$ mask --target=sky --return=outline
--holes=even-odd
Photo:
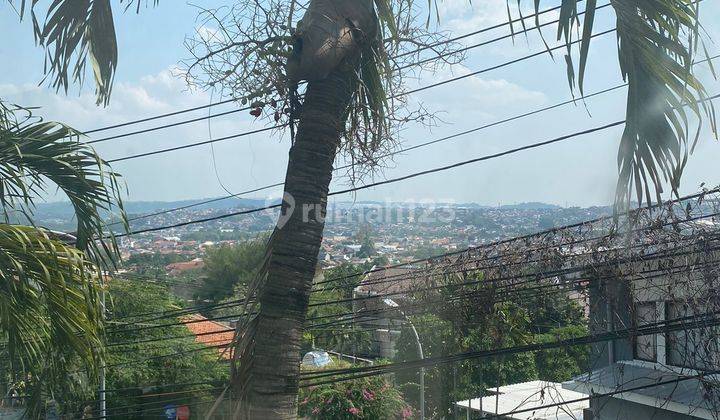
[[[179,0],[162,0],[158,6],[123,13],[119,2],[114,2],[119,53],[119,63],[109,107],[96,107],[92,82],[59,94],[43,83],[43,51],[34,45],[31,21],[21,21],[7,2],[0,2],[0,24],[10,35],[11,42],[0,43],[0,62],[5,63],[0,81],[0,98],[8,102],[40,107],[35,114],[86,130],[222,100],[211,92],[189,88],[177,74],[178,64],[190,56],[182,42],[200,28],[197,7]],[[556,144],[360,192],[337,200],[477,203],[487,205],[537,201],[569,206],[605,205],[612,203],[617,176],[616,157],[621,128],[617,127]],[[263,133],[190,149],[112,164],[129,189],[125,201],[166,201],[214,197],[283,181],[290,144],[288,137]],[[407,125],[401,136],[403,148],[571,99],[562,54],[544,55],[415,94],[413,98],[438,115],[443,122],[431,129],[420,125]],[[364,182],[378,181],[486,155],[613,122],[624,118],[625,89],[588,99],[587,103],[567,106],[396,156],[389,166]],[[243,113],[97,144],[96,149],[105,160],[214,138],[265,127],[269,123]],[[491,66],[542,50],[542,43],[536,31],[528,35],[470,50],[466,62],[408,81],[410,88],[424,85]],[[470,2],[463,0],[440,1],[439,30],[458,35],[506,21],[505,0]],[[720,145],[705,128],[683,178],[681,193],[696,192],[700,183],[720,185]],[[591,46],[585,90],[592,93],[621,83],[614,34],[597,37]],[[711,56],[720,52],[720,4],[707,0],[700,6]],[[92,139],[208,114],[208,109],[158,121],[91,135]],[[713,79],[706,64],[696,67],[710,94],[720,93],[720,82]],[[598,12],[596,32],[612,27],[614,21],[609,7]],[[463,40],[468,45],[505,34],[506,27]],[[348,178],[337,176],[331,189],[347,188]],[[277,189],[251,195],[255,198],[277,196],[282,192]],[[204,7],[224,6],[233,2],[215,0],[203,2]],[[212,113],[234,109],[234,104],[212,107]],[[541,8],[554,7],[558,2],[542,1]],[[554,40],[554,29],[545,30],[546,39]]]

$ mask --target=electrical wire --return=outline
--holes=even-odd
[[[611,123],[580,131],[548,140],[535,143],[484,156],[414,173],[399,177],[367,184],[338,191],[330,192],[328,196],[340,195],[394,183],[430,174],[444,171],[479,162],[493,159],[537,148],[564,141],[580,136],[604,130],[621,125],[626,121],[620,120]],[[153,232],[224,219],[235,216],[250,214],[273,209],[280,208],[282,204],[278,204],[234,212],[162,226],[142,229],[120,234],[114,235],[117,238],[143,233]]]
[[[712,311],[701,316],[696,315],[669,320],[663,320],[637,327],[616,330],[608,332],[592,334],[574,338],[545,343],[531,344],[487,350],[465,352],[451,355],[431,357],[422,359],[371,366],[339,369],[331,369],[315,372],[301,372],[301,387],[313,386],[377,375],[434,366],[462,360],[480,359],[489,357],[514,354],[590,344],[627,338],[633,336],[641,336],[711,327],[720,325],[720,318],[711,316],[718,315],[720,311]],[[337,375],[353,375],[348,377],[336,378],[328,381],[310,382],[315,379],[319,379]],[[692,319],[693,322],[681,322]]]
[[[454,42],[476,35],[506,26],[510,26],[512,35],[516,34],[512,29],[512,24],[522,22],[527,19],[540,16],[560,9],[562,6],[558,6],[536,12],[523,17],[513,19],[461,35],[440,41],[392,56],[391,59],[395,59],[414,54],[436,47]],[[218,102],[179,110],[172,112],[130,121],[126,122],[84,131],[83,134],[89,134],[151,121],[194,111],[210,108],[221,105],[237,102],[236,99],[229,99]],[[203,117],[202,119],[211,118],[235,112],[243,111],[253,109],[249,106],[239,109],[230,111],[226,113],[212,115]],[[136,133],[126,134],[131,135],[143,133],[148,131],[141,131]],[[110,138],[95,140],[96,143]],[[198,121],[201,119],[195,119],[188,122]],[[153,131],[161,128],[156,128],[149,131]],[[521,33],[528,32],[524,29]],[[438,58],[446,55],[441,54]],[[182,122],[179,124],[184,124],[187,122]]]
[[[389,96],[388,99],[395,99],[415,93],[437,87],[508,66],[514,64],[560,49],[569,47],[580,42],[580,40],[576,40],[512,60],[476,71],[421,87]],[[214,139],[168,148],[107,160],[108,163],[112,163],[172,152],[185,149],[241,137],[281,128],[289,124],[282,124],[265,128]],[[614,32],[615,28],[591,35],[590,39]]]
[[[382,159],[438,143],[443,142],[510,122],[541,113],[567,105],[572,104],[617,90],[627,86],[627,84],[623,83],[618,85],[558,103],[521,114],[513,116],[464,131],[394,151],[377,157],[377,159]],[[191,204],[133,217],[128,219],[128,222],[135,221],[199,206],[205,205],[240,196],[283,186],[285,182],[277,182],[277,183],[255,188],[229,195],[206,200]],[[697,65],[720,58],[720,54],[694,62],[693,65]],[[347,164],[334,169],[335,172],[350,168],[353,164]],[[123,224],[119,221],[109,224],[109,226]]]
[[[110,163],[114,163],[144,157],[157,155],[200,146],[238,138],[269,131],[285,127],[288,124],[282,124],[249,131],[236,134],[208,140],[162,149],[122,157],[108,160],[105,162]]]

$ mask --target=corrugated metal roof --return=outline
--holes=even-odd
[[[532,410],[514,415],[502,417],[513,419],[526,419],[530,418],[540,420],[548,419],[571,420],[581,420],[583,409],[589,407],[589,401],[574,402],[546,408],[536,408],[544,406],[586,397],[585,395],[574,391],[565,389],[559,383],[536,380],[527,382],[503,386],[499,387],[499,394],[455,402],[461,409],[469,407],[474,411],[501,415],[519,410]],[[494,388],[487,391],[494,393]]]
[[[576,377],[572,381],[562,384],[566,389],[570,389],[587,394],[613,392],[638,387],[648,387],[620,394],[613,396],[616,398],[629,400],[651,406],[658,407],[671,411],[707,418],[708,414],[715,411],[716,407],[720,407],[720,397],[717,391],[708,393],[705,389],[701,380],[697,378],[659,385],[654,384],[670,381],[683,377],[696,375],[695,371],[678,372],[672,371],[659,365],[649,366],[643,366],[632,361],[625,361]]]

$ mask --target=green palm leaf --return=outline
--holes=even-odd
[[[681,176],[689,155],[698,139],[699,131],[704,118],[709,118],[712,130],[716,132],[714,109],[702,84],[691,71],[696,49],[700,43],[699,36],[698,3],[690,0],[611,0],[617,19],[618,54],[621,73],[628,86],[626,117],[627,122],[621,140],[618,156],[619,175],[616,193],[616,207],[626,208],[634,194],[640,204],[660,201],[664,183],[669,183],[672,192],[677,196]],[[578,87],[582,94],[597,1],[587,0],[581,35],[578,74]],[[557,38],[570,43],[575,29],[580,25],[576,0],[562,0]],[[575,83],[575,69],[569,48],[565,59],[568,64],[568,80],[573,88]],[[697,121],[696,134],[691,134],[690,121]],[[539,12],[540,1],[536,0],[535,7]]]
[[[45,65],[46,77],[50,78],[50,84],[57,90],[67,90],[71,81],[82,84],[85,75],[87,61],[91,65],[96,87],[97,104],[108,105],[118,58],[116,37],[110,0],[52,0],[42,20],[36,13],[36,7],[40,0],[31,0],[29,4],[36,42],[46,50]],[[142,0],[128,0],[125,6],[126,11],[135,4],[138,13]],[[29,3],[25,0],[21,0],[20,11],[22,18]],[[156,6],[159,0],[153,0]]]
[[[47,233],[32,227],[0,224],[0,331],[6,344],[10,362],[15,373],[30,378],[35,385],[42,384],[51,389],[58,389],[71,379],[68,370],[72,360],[79,360],[89,373],[94,376],[102,347],[102,310],[99,297],[99,283],[95,266],[81,251],[51,238]],[[36,418],[42,400],[34,395],[33,404],[28,408],[32,418]]]
[[[15,373],[30,379],[30,414],[35,418],[43,402],[43,393],[49,390],[56,396],[74,387],[77,375],[69,374],[74,370],[94,371],[102,357],[102,310],[99,297],[99,273],[114,262],[117,250],[114,238],[105,239],[105,216],[116,211],[123,221],[125,216],[119,194],[117,175],[87,146],[78,141],[78,132],[64,124],[41,121],[25,108],[8,106],[0,101],[0,200],[6,223],[0,225],[0,334],[3,338]],[[34,202],[53,186],[63,193],[73,205],[77,226],[74,243],[63,243],[57,235],[36,227],[8,224],[12,220],[24,219],[33,226]]]
[[[0,179],[0,199],[6,219],[19,212],[28,216],[32,214],[35,199],[51,186],[56,187],[64,193],[73,205],[77,222],[77,247],[90,253],[98,262],[109,263],[113,260],[105,258],[115,253],[116,245],[112,235],[109,241],[92,239],[106,236],[103,216],[110,212],[117,212],[122,220],[124,215],[117,176],[93,149],[79,142],[79,132],[63,124],[55,122],[44,122],[33,117],[30,110],[18,107],[10,108],[0,101]],[[18,118],[20,112],[25,113]]]

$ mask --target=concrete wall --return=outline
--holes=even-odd
[[[642,420],[646,419],[659,420],[696,420],[700,417],[686,415],[645,405],[610,397],[594,398],[590,402],[590,409],[593,413],[593,420]]]

